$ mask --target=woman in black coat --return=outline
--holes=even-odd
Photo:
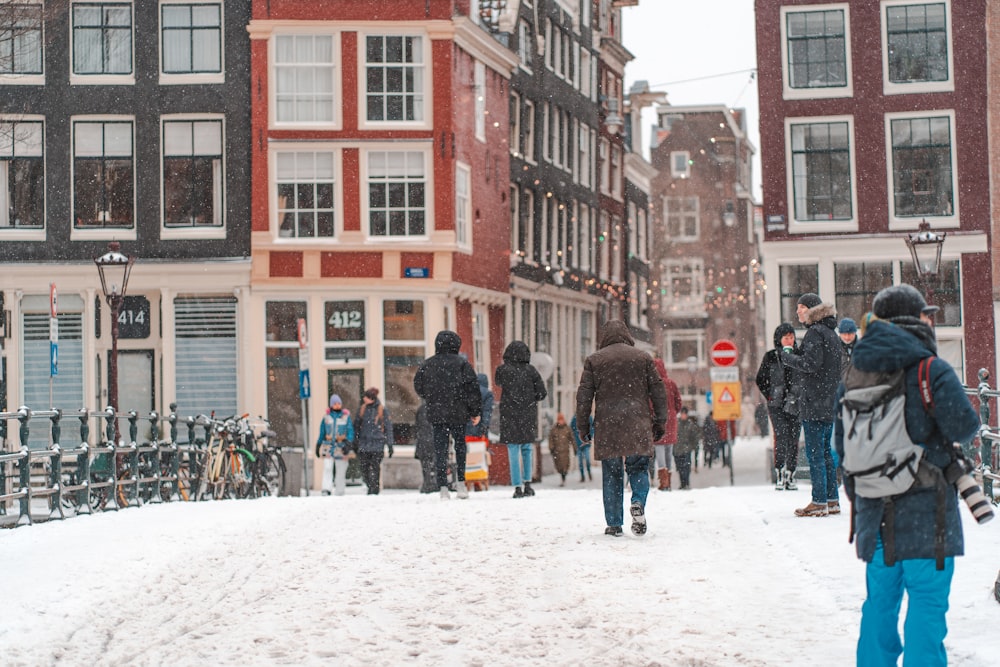
[[[764,355],[756,377],[756,384],[766,401],[774,433],[775,490],[793,490],[797,488],[794,478],[798,454],[798,445],[801,426],[798,414],[798,397],[797,372],[782,361],[781,352],[786,349],[796,353],[795,330],[791,323],[784,322],[773,331],[774,348]]]
[[[511,482],[515,489],[514,497],[534,496],[534,492],[530,485],[532,477],[532,458],[538,418],[537,403],[547,397],[547,391],[539,373],[530,363],[530,350],[523,341],[513,341],[507,347],[503,355],[504,363],[495,370],[494,384],[501,389],[500,412],[500,441],[507,444],[510,463]]]

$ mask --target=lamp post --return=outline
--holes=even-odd
[[[942,250],[946,234],[933,231],[927,221],[923,220],[920,224],[917,231],[906,236],[905,241],[910,252],[913,264],[918,278],[921,282],[927,295],[927,300],[929,304],[933,302],[933,284],[939,274]]]
[[[110,309],[112,349],[108,366],[109,377],[108,398],[109,405],[117,411],[119,407],[118,400],[118,370],[117,366],[119,325],[119,318],[129,278],[135,258],[120,253],[120,242],[112,241],[108,247],[108,252],[94,260],[99,272],[102,290]],[[118,419],[114,419],[114,434],[116,446],[120,438]]]

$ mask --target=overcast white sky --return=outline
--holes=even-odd
[[[626,92],[636,80],[647,80],[653,90],[667,92],[669,103],[675,105],[721,104],[746,109],[749,138],[759,152],[759,110],[756,79],[751,80],[751,70],[756,67],[754,0],[640,0],[640,5],[623,9],[623,42],[636,59],[626,66]],[[760,165],[758,152],[753,169],[754,197],[760,202]],[[643,143],[648,145],[649,127],[655,123],[655,111],[644,112]]]

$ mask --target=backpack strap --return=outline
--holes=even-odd
[[[931,364],[936,358],[934,355],[921,360],[918,367],[918,373],[919,391],[924,408],[929,413],[933,415],[934,405],[930,384],[930,368]]]

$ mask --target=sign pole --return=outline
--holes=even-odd
[[[297,322],[297,327],[299,347],[299,371],[303,442],[303,466],[302,495],[308,497],[309,493],[309,436],[308,401],[311,394],[309,375],[309,352],[306,320],[300,317]]]
[[[49,406],[53,407],[53,379],[58,373],[58,330],[57,307],[57,289],[55,283],[50,283],[50,324],[49,328],[50,350],[50,367],[49,390]]]

